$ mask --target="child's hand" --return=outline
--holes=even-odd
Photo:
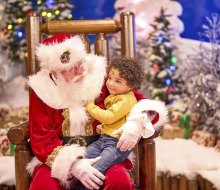
[[[82,100],[83,107],[84,105],[85,107],[88,103],[88,101],[86,100]]]
[[[102,124],[98,124],[100,125],[97,125],[96,130],[97,134],[101,134],[102,128]]]

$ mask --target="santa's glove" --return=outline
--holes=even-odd
[[[117,148],[118,148],[122,151],[124,151],[131,150],[137,143],[141,136],[143,130],[143,126],[138,122],[134,121],[127,121],[124,125],[113,133],[113,135],[122,134],[120,138],[118,143],[117,144]]]
[[[96,157],[98,158],[90,159],[80,159],[74,163],[71,169],[71,174],[76,178],[81,181],[81,182],[86,188],[91,189],[99,189],[102,184],[103,186],[103,181],[105,178],[105,176],[93,167],[92,168],[92,164],[93,164],[101,158],[102,157]]]

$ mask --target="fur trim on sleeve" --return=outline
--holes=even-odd
[[[85,151],[85,147],[82,147],[75,144],[74,144],[70,146],[65,146],[60,150],[53,163],[51,169],[51,173],[52,177],[54,177],[60,180],[61,184],[65,187],[69,187],[71,182],[71,181],[68,180],[70,176],[70,169],[73,162],[75,162],[78,157],[84,157]]]
[[[158,127],[164,125],[168,120],[168,111],[164,103],[160,101],[156,100],[145,99],[138,101],[138,102],[133,108],[130,113],[131,118],[133,113],[134,115],[141,112],[152,112],[152,111],[157,113],[159,117],[157,121],[158,122],[153,123],[153,125],[154,127]]]

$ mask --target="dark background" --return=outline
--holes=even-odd
[[[181,37],[186,38],[192,39],[199,40],[199,36],[198,33],[203,31],[202,30],[201,26],[205,23],[205,17],[210,17],[213,13],[217,13],[220,14],[220,0],[176,0],[182,5],[183,9],[183,15],[179,18],[183,21],[185,29],[183,33],[182,32]],[[71,0],[69,1],[75,5],[75,7],[72,12],[73,14],[73,19],[88,19],[111,18],[115,13],[114,6],[115,0]]]

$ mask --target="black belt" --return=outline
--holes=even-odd
[[[98,133],[97,135],[83,136],[71,136],[73,137],[69,136],[71,137],[65,136],[59,136],[59,137],[64,143],[65,144],[71,145],[72,144],[77,144],[81,146],[87,146],[91,144],[93,142],[99,139],[100,135]]]

